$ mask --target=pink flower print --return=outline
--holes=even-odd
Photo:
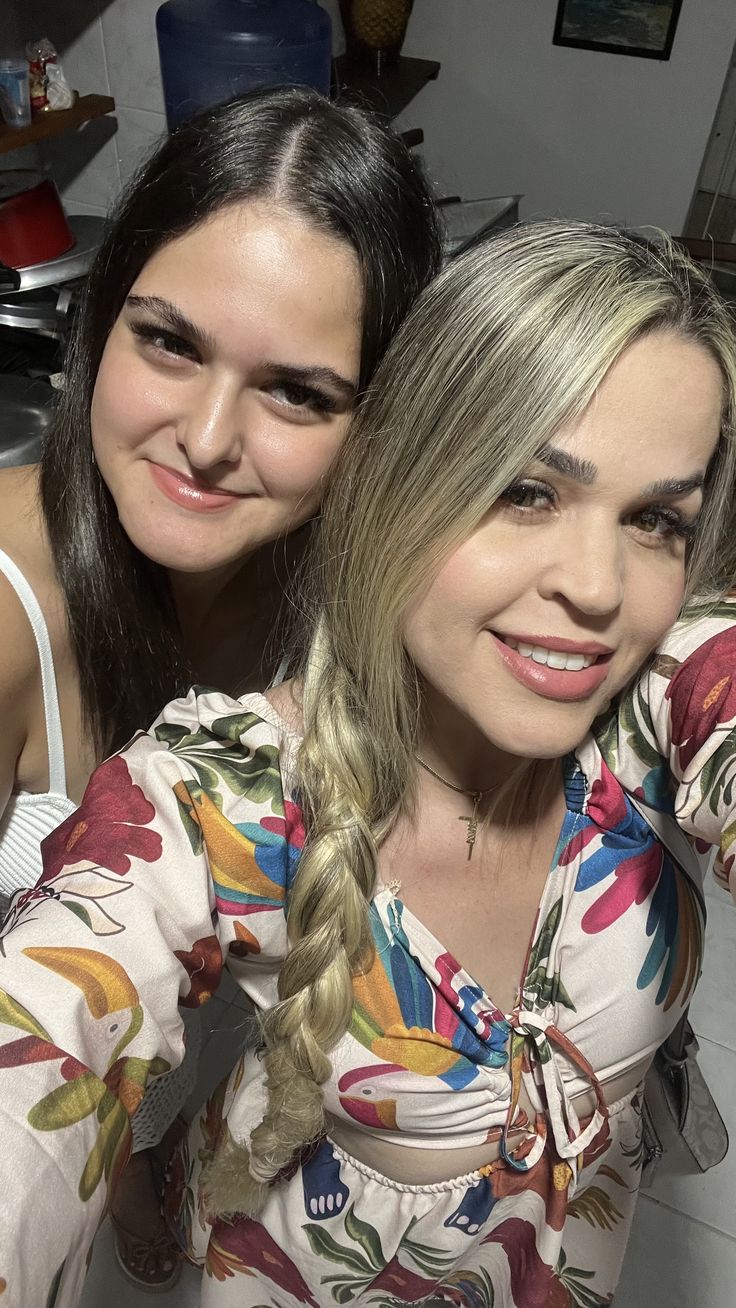
[[[665,695],[671,705],[672,738],[678,752],[678,762],[683,773],[700,749],[719,727],[730,727],[736,719],[736,627],[732,626],[709,639],[683,662],[670,680]]]
[[[649,846],[639,853],[618,863],[614,870],[614,881],[584,914],[581,925],[586,933],[593,934],[604,930],[617,920],[635,903],[639,905],[647,899],[657,883],[662,867],[662,847],[653,841]]]
[[[91,777],[80,809],[64,821],[42,844],[44,863],[42,883],[57,875],[64,866],[89,862],[120,875],[129,872],[131,856],[149,863],[157,861],[161,854],[162,843],[160,835],[146,826],[156,817],[156,811],[139,786],[133,783],[126,761],[122,756],[115,756],[100,766]]]

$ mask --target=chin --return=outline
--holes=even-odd
[[[560,713],[548,717],[543,711],[529,716],[521,715],[505,730],[491,729],[484,733],[494,746],[510,756],[526,760],[544,760],[564,757],[579,746],[588,734],[593,722],[605,709],[597,704],[590,704],[581,712],[581,705],[577,705],[566,721]]]
[[[223,553],[209,553],[198,550],[189,541],[189,549],[183,542],[178,545],[169,541],[156,541],[144,533],[134,534],[130,531],[129,536],[138,551],[153,563],[170,572],[192,575],[213,573],[227,567],[234,561],[230,554]]]

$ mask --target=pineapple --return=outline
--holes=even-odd
[[[366,46],[376,50],[382,50],[401,45],[412,6],[412,0],[353,0],[352,11],[353,26],[355,34]]]

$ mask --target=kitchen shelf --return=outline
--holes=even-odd
[[[51,138],[73,129],[90,120],[101,117],[113,111],[116,103],[112,97],[98,94],[89,94],[79,98],[70,109],[44,112],[34,118],[30,125],[19,129],[11,128],[0,122],[0,155],[42,140]]]
[[[387,65],[380,74],[367,65],[345,55],[335,59],[336,87],[338,93],[348,99],[356,99],[392,119],[402,111],[428,82],[437,78],[440,68],[439,61],[427,60],[401,56],[395,64]]]

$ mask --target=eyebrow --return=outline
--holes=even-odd
[[[571,479],[590,486],[596,479],[598,472],[596,465],[589,461],[580,459],[556,447],[549,445],[543,445],[536,455],[537,460],[546,466]]]
[[[172,302],[157,296],[146,296],[128,295],[126,302],[127,306],[134,309],[141,309],[155,314],[172,330],[204,349],[213,351],[215,347],[214,338],[205,330],[199,327],[188,318]],[[331,386],[351,401],[355,399],[358,385],[325,365],[303,366],[267,361],[263,366],[266,371],[295,384],[318,384]]]
[[[598,474],[598,467],[589,460],[580,459],[554,446],[545,445],[537,452],[536,459],[564,476],[588,486],[594,483]],[[640,498],[647,498],[684,496],[704,486],[704,472],[698,472],[689,477],[683,478],[661,479],[646,486],[639,492]]]
[[[299,384],[320,384],[330,386],[344,394],[348,400],[354,400],[357,393],[357,384],[351,381],[334,370],[324,365],[306,366],[301,367],[296,365],[267,361],[263,364],[264,369],[275,374],[280,378]]]
[[[704,473],[697,473],[690,477],[678,479],[665,479],[652,483],[644,488],[641,493],[642,497],[649,498],[660,496],[683,496],[703,487],[704,483]]]
[[[142,309],[156,314],[167,326],[193,343],[210,350],[214,349],[214,338],[205,330],[199,327],[189,319],[172,303],[157,296],[146,296],[128,295],[126,302],[127,306],[134,309]]]

